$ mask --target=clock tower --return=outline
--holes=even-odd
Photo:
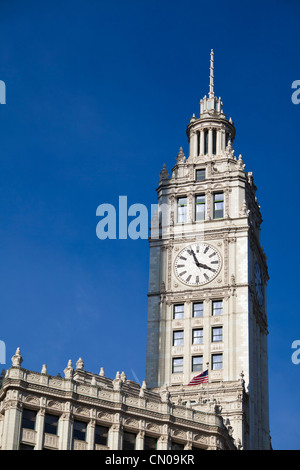
[[[266,292],[268,274],[265,253],[260,244],[260,227],[262,220],[252,172],[246,172],[242,156],[236,157],[232,146],[236,133],[232,118],[228,119],[224,113],[222,99],[216,97],[214,91],[214,54],[211,50],[209,94],[201,100],[199,117],[193,115],[187,127],[187,135],[189,143],[189,155],[185,156],[181,147],[170,176],[165,164],[161,172],[158,188],[158,211],[152,220],[150,240],[150,272],[149,276],[146,378],[149,387],[156,389],[167,388],[172,400],[204,411],[213,409],[220,413],[241,448],[248,449],[270,449],[269,421]],[[208,384],[188,385],[193,378],[208,369]]]

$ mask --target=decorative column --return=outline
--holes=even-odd
[[[143,450],[144,448],[144,442],[145,432],[144,430],[140,430],[136,437],[136,450]]]
[[[45,417],[45,408],[41,408],[38,412],[37,414],[36,421],[36,429],[35,427],[36,433],[36,443],[35,450],[42,450],[43,448],[44,427]]]
[[[221,129],[217,129],[217,135],[216,140],[217,138],[216,146],[216,150],[218,156],[221,152],[221,147],[222,135],[222,131]]]
[[[110,450],[121,450],[122,448],[122,427],[120,423],[115,423],[117,424],[113,424],[110,428],[109,435],[109,441],[108,446]]]
[[[5,410],[3,426],[2,445],[2,450],[19,450],[21,428],[22,416],[22,403],[18,400],[20,400],[17,390],[9,390],[3,403],[3,409]],[[8,376],[12,373],[14,377],[17,377],[18,373],[21,372],[21,363],[24,362],[20,352],[20,348],[18,347],[15,354],[11,359],[12,363],[12,368],[8,372]]]
[[[212,155],[213,151],[213,132],[212,128],[209,128],[208,137],[208,154],[211,155]]]
[[[200,134],[200,155],[203,156],[204,154],[204,131],[205,130],[201,129]]]
[[[122,448],[122,438],[123,438],[122,434],[123,432],[122,417],[119,412],[114,415],[114,422],[112,426],[110,427],[109,434],[108,447],[112,450],[121,450]]]
[[[70,411],[66,411],[60,418],[60,442],[59,449],[62,450],[72,450],[72,446],[73,426],[73,417]],[[71,404],[67,403],[68,407]]]
[[[190,155],[191,157],[195,157],[197,154],[197,134],[195,130],[191,128],[189,136],[190,142]]]
[[[2,445],[2,450],[19,450],[20,438],[21,427],[22,415],[22,408],[21,404],[16,400],[8,400],[4,406],[5,411],[4,418],[3,428]]]
[[[95,440],[95,429],[96,423],[95,419],[91,419],[88,424],[87,427],[87,432],[86,436],[87,444],[87,450],[94,450]]]

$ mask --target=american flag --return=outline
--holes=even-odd
[[[194,385],[202,383],[208,383],[208,370],[207,370],[202,373],[198,375],[193,377],[193,379],[187,384],[190,385]]]

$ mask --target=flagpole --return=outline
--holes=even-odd
[[[207,379],[207,402],[208,404],[209,396],[209,374],[208,372]],[[208,371],[209,366],[209,362],[206,362],[207,370]]]

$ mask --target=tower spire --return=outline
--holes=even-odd
[[[213,49],[211,49],[210,60],[210,76],[209,93],[209,98],[213,98],[214,96],[214,54]]]

